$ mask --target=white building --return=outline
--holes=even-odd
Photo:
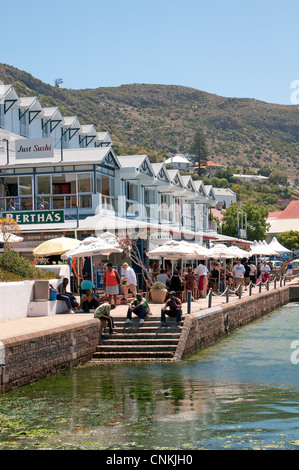
[[[226,208],[230,206],[230,204],[236,202],[236,193],[231,190],[232,189],[226,188],[213,188],[214,195],[217,202],[217,206],[221,207],[225,206]]]
[[[19,98],[12,85],[0,86],[0,213],[16,217],[25,241],[18,245],[18,251],[31,253],[32,248],[48,238],[64,235],[81,239],[107,230],[131,236],[142,233],[142,239],[147,243],[150,231],[167,230],[173,238],[192,239],[200,243],[209,239],[216,240],[218,235],[209,235],[208,208],[215,207],[216,199],[212,186],[206,186],[200,181],[194,181],[191,176],[182,176],[177,169],[167,170],[165,163],[151,163],[147,155],[123,156],[117,157],[113,150],[111,138],[108,132],[98,132],[93,125],[81,125],[77,116],[63,116],[57,107],[43,108],[36,97]]]
[[[178,154],[173,156],[172,156],[164,161],[166,165],[171,165],[173,169],[179,169],[187,172],[188,171],[192,171],[194,167],[194,163],[188,159],[188,157],[184,155]]]

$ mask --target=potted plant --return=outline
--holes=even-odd
[[[164,303],[166,296],[168,291],[166,285],[161,282],[157,281],[153,283],[153,284],[151,287],[150,292],[152,300],[155,303]]]

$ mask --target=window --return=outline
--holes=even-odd
[[[25,137],[29,137],[29,122],[28,111],[24,113],[20,119],[20,135]]]
[[[90,173],[80,173],[82,174],[77,174],[78,188],[78,193],[90,193],[93,191],[92,178],[93,175]]]
[[[4,128],[4,105],[2,104],[0,104],[0,128]]]
[[[51,175],[40,175],[38,176],[37,177],[37,192],[39,195],[46,194],[51,194]]]
[[[138,186],[129,182],[127,182],[126,185],[126,195],[127,199],[134,201],[137,201],[138,199]]]
[[[20,176],[19,179],[19,195],[32,195],[32,177],[30,176]]]
[[[42,127],[42,138],[46,138],[50,137],[50,123],[48,122],[45,123],[42,119],[41,123]]]

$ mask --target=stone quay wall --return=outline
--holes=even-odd
[[[197,313],[186,315],[183,328],[174,358],[175,362],[181,360],[214,343],[221,338],[242,326],[257,319],[279,307],[283,306],[291,301],[299,300],[299,286],[286,286],[273,290],[265,292],[250,298],[242,299],[237,302],[229,303],[208,309],[202,310]]]
[[[91,319],[70,325],[55,328],[5,339],[1,342],[0,361],[0,393],[6,392],[74,367],[89,361],[96,350],[99,340],[101,324],[97,319]]]

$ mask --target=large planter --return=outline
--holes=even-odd
[[[159,289],[151,289],[150,292],[153,303],[163,304],[165,301],[166,296],[168,291],[165,289],[157,290]]]

